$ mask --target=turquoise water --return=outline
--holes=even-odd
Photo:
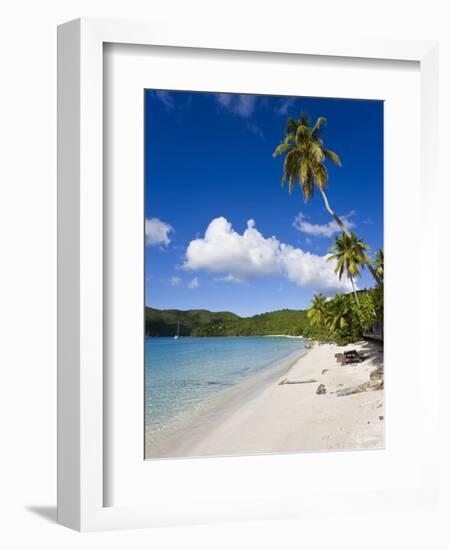
[[[194,411],[206,402],[210,402],[224,392],[255,375],[269,369],[291,356],[296,355],[304,349],[304,343],[302,339],[280,337],[246,337],[202,338],[184,337],[177,340],[170,338],[145,338],[145,421],[147,442],[162,435],[176,419]]]

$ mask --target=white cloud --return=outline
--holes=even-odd
[[[145,228],[146,244],[150,246],[162,245],[166,246],[170,244],[171,240],[169,235],[174,231],[173,227],[170,224],[163,222],[157,218],[150,218],[145,220]]]
[[[187,248],[184,269],[196,271],[201,271],[224,276],[220,279],[229,282],[241,282],[251,279],[269,276],[284,276],[297,285],[323,290],[335,291],[340,290],[350,290],[349,280],[343,279],[339,281],[334,271],[336,263],[327,261],[327,256],[319,256],[280,242],[275,236],[266,238],[256,229],[254,220],[249,220],[245,231],[241,234],[235,231],[230,223],[222,216],[211,221],[207,228],[203,238],[198,238],[190,242]]]
[[[245,282],[244,279],[238,278],[232,275],[228,275],[223,277],[218,277],[214,278],[214,281],[221,282],[226,282],[239,284]]]
[[[248,129],[252,134],[261,138],[264,138],[264,135],[262,131],[259,126],[256,125],[251,122],[247,122],[247,127]]]
[[[298,286],[319,289],[325,291],[351,291],[351,286],[349,281],[346,277],[339,280],[335,272],[335,262],[326,260],[328,256],[321,256],[295,248],[289,245],[282,245],[283,249],[282,259],[287,278]]]
[[[307,217],[301,212],[294,218],[293,225],[298,231],[314,236],[321,237],[331,237],[335,234],[342,231],[335,220],[333,220],[325,224],[313,224],[307,221]],[[348,229],[355,227],[355,224],[349,219],[354,213],[353,211],[344,216],[341,216],[341,219]]]
[[[181,278],[176,276],[172,276],[170,279],[170,282],[171,286],[179,286],[179,285],[181,282]]]
[[[229,108],[231,104],[233,98],[233,94],[216,94],[215,97],[216,101],[223,107]]]
[[[167,109],[172,109],[174,106],[174,101],[172,96],[169,92],[160,90],[157,90],[155,93],[156,97],[162,102]]]
[[[292,97],[288,98],[286,98],[282,99],[278,107],[276,109],[275,107],[275,112],[280,115],[286,115],[290,108],[291,107],[295,104],[296,98]]]
[[[204,238],[199,238],[190,242],[186,251],[186,260],[184,265],[186,269],[207,271],[213,273],[229,275],[236,279],[243,280],[260,276],[278,273],[280,269],[278,258],[279,243],[275,238],[265,239],[255,228],[254,220],[249,220],[245,231],[242,236],[236,232],[224,217],[219,217],[211,221],[205,233]]]
[[[199,287],[199,281],[198,277],[194,277],[188,284],[187,286],[191,289],[195,289]]]
[[[253,114],[256,104],[256,96],[250,95],[226,94],[216,94],[215,97],[216,100],[220,106],[239,116],[243,118],[249,118]]]

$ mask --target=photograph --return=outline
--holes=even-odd
[[[449,146],[449,44],[447,2],[430,0],[424,4],[380,0],[371,6],[353,0],[272,4],[253,0],[144,2],[20,0],[4,4],[1,129],[4,135],[1,168],[2,300],[1,361],[1,550],[95,550],[142,549],[169,550],[269,550],[299,545],[316,550],[382,550],[398,542],[408,550],[449,550],[449,426],[447,318],[449,307],[449,226],[446,222],[449,188],[444,158]]]
[[[144,285],[144,424],[145,460],[158,459],[383,449],[384,445],[384,184],[384,102],[379,100],[168,90],[144,89]]]

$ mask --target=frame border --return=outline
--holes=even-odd
[[[224,27],[195,29],[195,35],[184,25],[173,27],[166,24],[94,19],[78,19],[58,26],[58,355],[58,489],[58,523],[79,531],[157,526],[174,524],[169,518],[152,517],[144,507],[120,509],[103,507],[103,44],[117,43],[262,52],[410,61],[420,62],[421,110],[421,181],[427,192],[427,209],[423,212],[432,241],[426,240],[429,261],[425,268],[435,278],[434,266],[438,265],[438,223],[434,213],[438,208],[438,186],[436,161],[438,116],[437,98],[438,42],[419,40],[379,40],[354,37],[323,39],[269,37],[256,29],[230,35]],[[300,503],[291,506],[295,516],[315,510],[313,504]],[[236,510],[236,519],[259,519],[247,509]],[[430,360],[440,365],[437,345]],[[212,516],[199,519],[197,523],[220,521]],[[438,482],[437,478],[431,480],[432,489],[436,489]],[[432,306],[422,303],[423,312]],[[405,501],[412,496],[404,491]],[[367,495],[371,502],[377,495]],[[431,294],[439,295],[435,287]]]

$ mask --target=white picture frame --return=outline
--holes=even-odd
[[[423,318],[438,315],[438,286],[434,277],[438,264],[438,221],[433,214],[438,200],[435,156],[437,137],[436,83],[438,68],[437,45],[430,41],[402,41],[366,40],[352,36],[341,41],[290,37],[280,40],[250,32],[233,32],[231,37],[224,29],[204,29],[203,33],[194,37],[181,24],[166,28],[150,23],[81,19],[61,25],[58,31],[58,522],[79,530],[146,527],[173,524],[255,519],[325,513],[334,507],[340,511],[363,508],[373,510],[389,501],[392,507],[402,504],[409,506],[432,505],[437,499],[438,479],[432,461],[437,461],[436,450],[432,449],[422,466],[425,473],[416,484],[391,494],[367,492],[362,496],[340,492],[326,497],[327,503],[324,507],[319,494],[308,495],[306,503],[297,493],[282,501],[271,494],[258,507],[244,501],[206,502],[197,507],[167,506],[105,506],[104,414],[107,409],[104,400],[104,289],[103,112],[103,72],[104,44],[129,44],[184,48],[203,48],[216,50],[265,52],[270,55],[282,54],[407,61],[419,62],[421,94],[421,184],[427,191],[421,203],[421,214],[426,221],[423,237],[426,242],[427,261],[420,275],[436,282],[428,290],[428,300],[421,300],[420,309]],[[436,348],[427,351],[427,384],[435,383],[441,359]],[[426,338],[426,326],[422,323],[419,329],[421,338]],[[437,407],[427,413],[436,423]],[[423,356],[416,360],[422,365]]]

